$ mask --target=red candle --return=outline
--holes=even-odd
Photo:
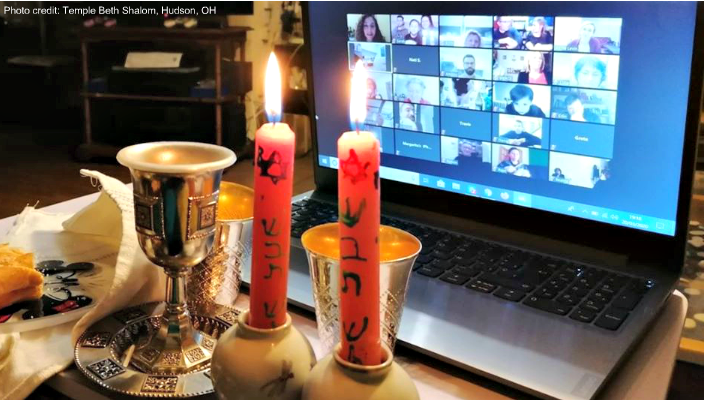
[[[250,290],[250,311],[249,324],[256,328],[273,328],[285,324],[287,307],[287,280],[288,276],[291,216],[291,205],[295,146],[295,135],[286,123],[280,123],[281,111],[281,77],[276,59],[272,51],[267,68],[265,90],[266,110],[270,123],[264,124],[255,134],[254,202],[253,217],[252,270]]]
[[[342,357],[351,362],[364,365],[377,365],[382,362],[381,335],[380,328],[379,249],[378,236],[380,221],[380,193],[379,182],[380,144],[373,133],[358,130],[343,133],[338,142],[339,169],[338,174],[338,191],[340,238],[340,306]],[[366,73],[360,60],[356,65],[352,80],[352,91],[350,111],[351,120],[358,126],[365,119],[366,109]]]

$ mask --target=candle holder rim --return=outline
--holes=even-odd
[[[388,225],[380,224],[380,228],[383,227],[390,230],[399,232],[405,236],[412,238],[417,245],[417,250],[414,252],[404,256],[387,260],[380,260],[380,264],[390,264],[404,261],[417,256],[422,249],[422,242],[414,235],[401,229],[396,228]],[[326,258],[340,262],[339,257],[335,257],[313,250],[308,245],[307,247],[305,238],[314,230],[333,225],[339,225],[339,222],[328,222],[330,223],[321,224],[307,229],[301,236],[301,242],[306,251],[322,258]]]
[[[206,143],[182,141],[161,141],[155,142],[140,143],[122,148],[118,153],[116,157],[117,161],[122,165],[131,169],[147,172],[179,175],[200,173],[224,169],[234,164],[237,158],[233,151],[225,147]],[[180,147],[199,147],[215,152],[220,153],[220,158],[213,161],[199,163],[169,164],[162,164],[151,162],[141,160],[139,154],[147,149],[161,147],[167,148]]]
[[[273,328],[258,328],[254,327],[249,324],[249,320],[250,308],[241,313],[237,318],[237,325],[246,331],[259,335],[264,336],[273,335],[279,333],[284,332],[292,327],[292,319],[288,311],[286,314],[286,319],[283,325]]]
[[[333,350],[333,357],[338,364],[342,367],[357,373],[368,373],[366,374],[382,372],[387,369],[390,368],[394,361],[393,353],[390,349],[387,344],[380,340],[380,342],[382,349],[382,362],[374,365],[368,365],[356,364],[343,359],[340,354],[342,347],[342,343],[340,342],[336,344]]]

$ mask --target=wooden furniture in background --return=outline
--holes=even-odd
[[[229,95],[223,95],[223,77],[222,70],[223,52],[229,45],[232,52],[232,61],[238,58],[240,62],[245,62],[245,45],[247,33],[252,28],[246,27],[232,27],[217,29],[200,29],[117,27],[107,28],[101,27],[83,28],[79,33],[81,45],[81,52],[83,83],[82,95],[85,120],[83,144],[77,149],[76,156],[83,161],[96,156],[114,156],[118,149],[99,144],[94,141],[91,123],[91,101],[95,99],[116,99],[140,101],[202,103],[215,105],[215,143],[221,145],[223,140],[222,135],[222,104],[243,100],[243,96],[236,94],[231,90]],[[185,97],[135,94],[97,93],[87,91],[90,80],[89,57],[89,45],[107,41],[120,42],[164,42],[194,44],[214,47],[214,65],[215,97]]]

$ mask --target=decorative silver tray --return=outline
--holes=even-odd
[[[153,334],[157,332],[160,324],[159,319],[163,312],[164,302],[153,302],[125,309],[108,316],[89,327],[80,337],[75,348],[75,361],[79,369],[88,377],[101,386],[120,393],[144,397],[186,397],[197,396],[213,392],[209,363],[202,368],[186,374],[162,373],[158,375],[142,372],[130,363],[134,350],[146,345]],[[234,323],[240,311],[219,305],[214,305],[208,308],[207,316],[195,309],[191,317],[194,328],[206,334],[204,345],[210,349],[214,348],[218,337]],[[186,357],[198,357],[198,354],[187,354]]]

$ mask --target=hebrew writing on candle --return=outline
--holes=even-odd
[[[252,283],[250,289],[250,325],[257,328],[274,328],[284,324],[286,313],[288,265],[289,261],[291,200],[292,194],[295,136],[287,124],[281,122],[281,75],[274,55],[272,52],[267,67],[265,87],[266,99],[265,109],[270,122],[262,126],[256,133],[255,139],[256,155],[254,174],[254,189],[255,193],[254,206],[252,273]]]
[[[354,69],[351,88],[350,119],[352,131],[344,133],[338,141],[338,155],[340,162],[338,178],[340,236],[340,302],[342,353],[343,358],[356,364],[375,365],[381,363],[382,352],[380,339],[379,300],[379,249],[378,236],[380,220],[380,202],[379,179],[380,145],[373,133],[359,129],[366,117],[366,71],[360,61]]]

